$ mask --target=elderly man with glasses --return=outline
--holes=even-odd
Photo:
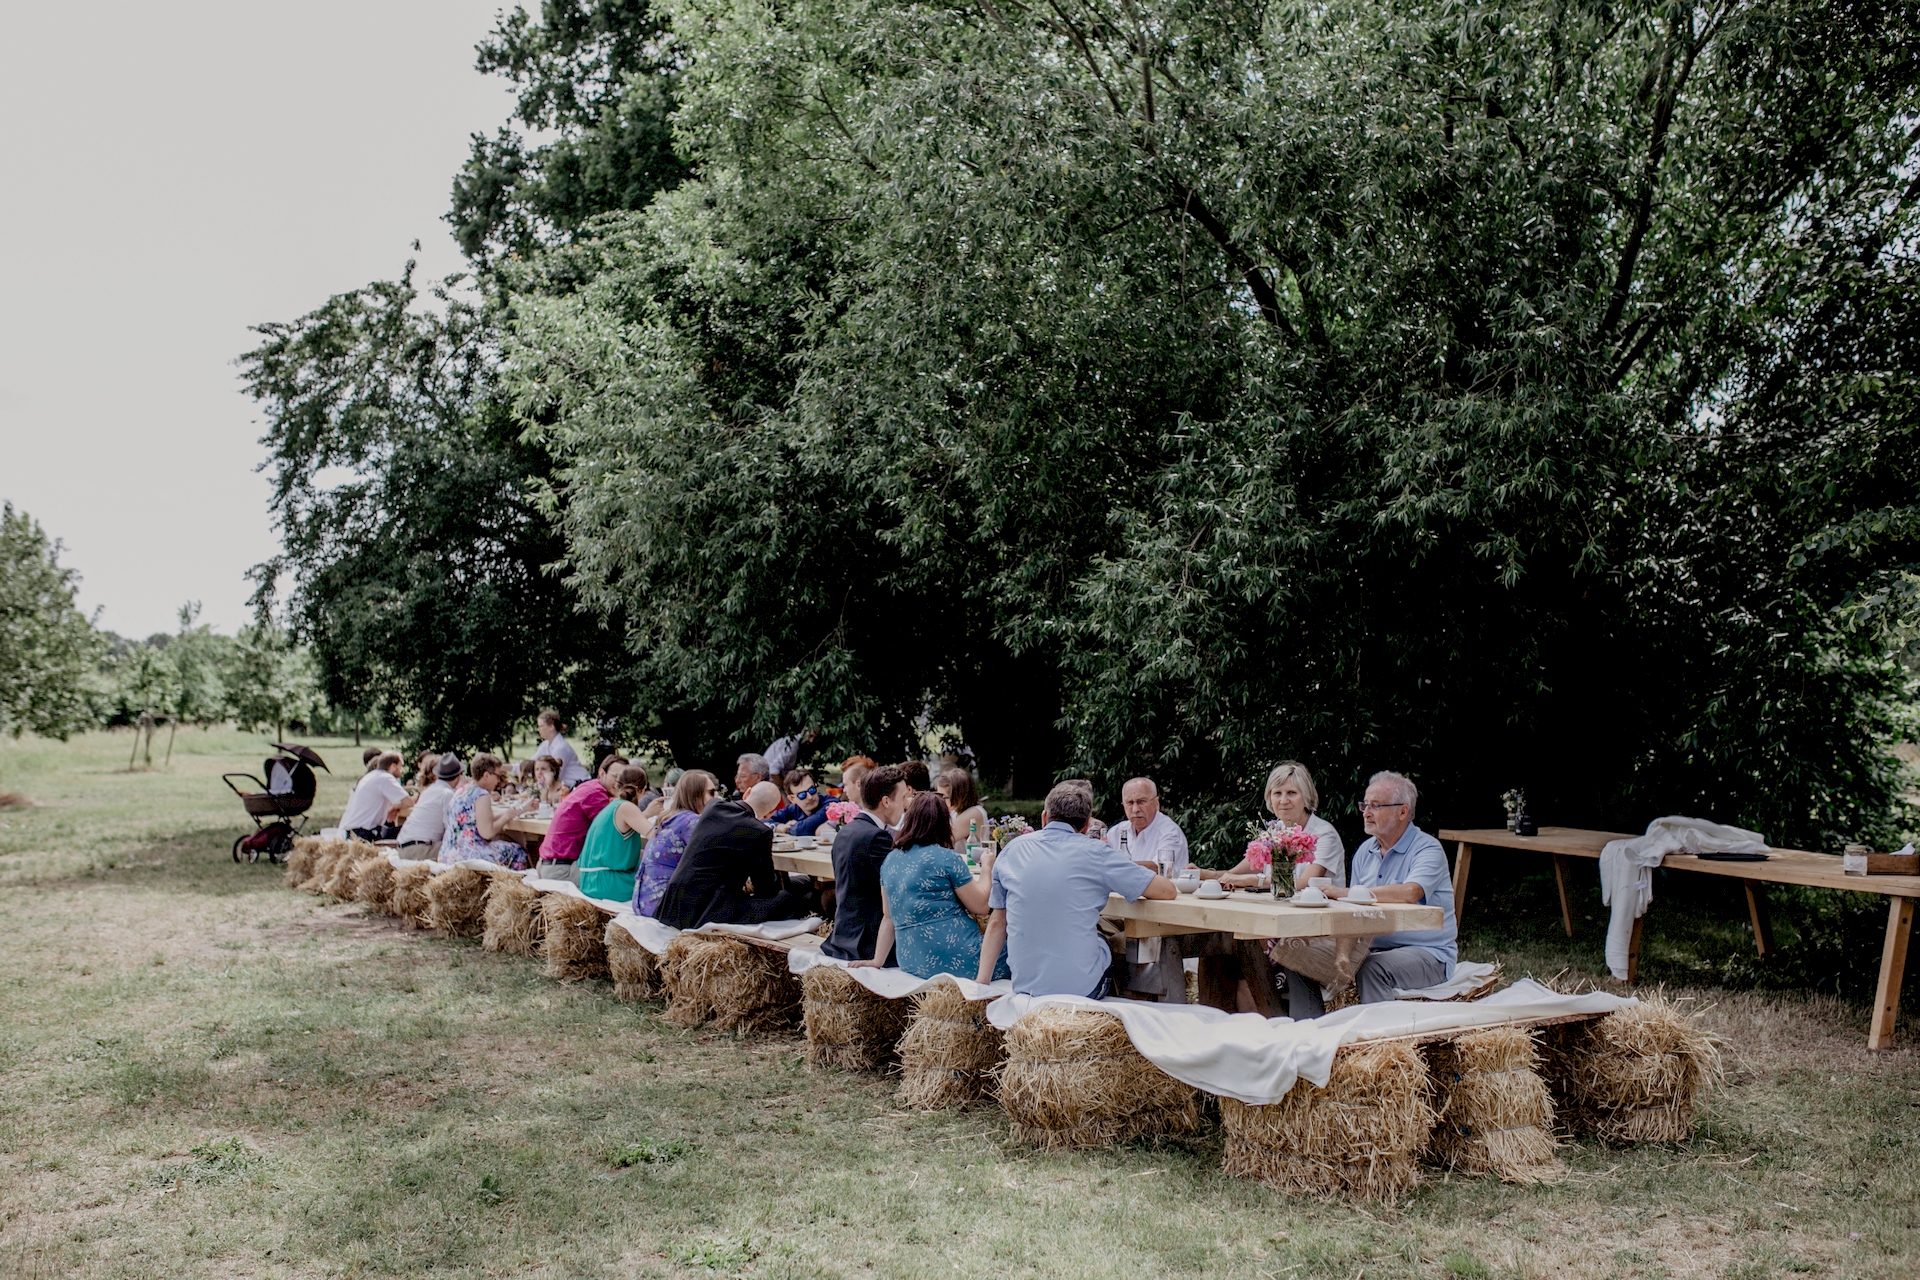
[[[1376,937],[1355,978],[1362,1004],[1395,999],[1395,989],[1414,990],[1445,982],[1452,974],[1456,959],[1456,928],[1451,877],[1442,846],[1433,836],[1413,826],[1418,790],[1409,778],[1394,772],[1379,772],[1371,777],[1360,809],[1368,836],[1351,857],[1349,887],[1327,886],[1328,895],[1342,899],[1363,885],[1381,903],[1422,903],[1441,907],[1444,921],[1439,929],[1397,932]],[[1326,1011],[1318,982],[1288,970],[1289,1012],[1295,1020],[1320,1016]]]

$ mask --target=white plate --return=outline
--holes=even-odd
[[[1291,906],[1303,908],[1328,908],[1332,903],[1332,899],[1323,899],[1318,901],[1308,900],[1301,900],[1297,898],[1291,898],[1287,900]]]

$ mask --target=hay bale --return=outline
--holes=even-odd
[[[711,939],[718,945],[696,949],[690,961],[705,968],[705,983],[716,1029],[740,1033],[791,1032],[801,1021],[803,995],[801,980],[788,969],[786,951],[753,945],[734,938]]]
[[[1134,1049],[1122,1022],[1112,1014],[1044,1005],[1021,1018],[1005,1035],[1007,1059],[997,1073],[997,1091],[1017,1139],[1050,1148],[1107,1146],[1145,1136],[1187,1134],[1198,1128],[1200,1121],[1199,1091],[1162,1073]]]
[[[428,928],[426,917],[428,906],[426,890],[436,877],[433,865],[425,861],[408,863],[395,869],[393,894],[391,900],[392,913],[418,927]]]
[[[692,961],[699,950],[712,939],[684,932],[672,939],[660,963],[662,981],[669,1003],[664,1015],[665,1020],[679,1026],[692,1028],[703,1024],[712,1017],[713,1009],[705,965]]]
[[[1493,1173],[1506,1182],[1522,1184],[1557,1180],[1565,1171],[1555,1158],[1552,1097],[1538,1069],[1539,1053],[1532,1033],[1523,1027],[1503,1026],[1468,1033],[1427,1046],[1426,1055],[1434,1092],[1435,1124],[1427,1155],[1434,1161],[1463,1174]]]
[[[650,1000],[660,997],[664,989],[661,959],[640,944],[629,931],[613,920],[607,920],[604,935],[610,975],[613,979],[615,998],[625,1001]]]
[[[1287,1193],[1322,1197],[1347,1196],[1365,1199],[1392,1199],[1419,1183],[1418,1154],[1427,1145],[1435,1117],[1428,1100],[1428,1068],[1422,1053],[1409,1043],[1386,1041],[1340,1052],[1324,1089],[1302,1080],[1277,1104],[1252,1106],[1221,1098],[1225,1145],[1224,1170],[1231,1175],[1256,1179]]]
[[[283,881],[288,887],[297,888],[302,886],[312,877],[314,860],[323,842],[316,837],[305,836],[295,838],[284,864]]]
[[[310,875],[296,887],[308,892],[323,893],[331,878],[336,863],[346,852],[346,841],[324,840],[319,843],[310,859]]]
[[[459,937],[478,937],[482,931],[485,899],[494,877],[473,867],[458,866],[434,875],[425,887],[423,895],[425,902],[424,921],[426,926]]]
[[[881,998],[857,982],[843,966],[820,964],[806,971],[801,980],[808,1066],[860,1070],[882,1069],[892,1061],[911,1011],[906,1001]]]
[[[1665,998],[1653,997],[1594,1021],[1550,1027],[1546,1036],[1544,1073],[1564,1125],[1573,1133],[1594,1136],[1607,1143],[1678,1142],[1690,1139],[1697,1099],[1720,1078],[1720,1055],[1713,1039]]]
[[[392,900],[395,886],[395,867],[384,855],[363,860],[356,872],[354,887],[355,899],[384,914],[393,914]]]
[[[598,907],[583,899],[560,893],[542,895],[541,906],[544,933],[541,951],[546,960],[545,975],[550,978],[565,981],[608,976],[608,951],[604,939],[605,917]]]
[[[483,910],[483,946],[486,950],[530,957],[538,956],[544,936],[544,917],[541,905],[542,895],[517,876],[503,875],[490,877]]]
[[[914,997],[915,1013],[898,1047],[903,1077],[897,1100],[904,1105],[924,1109],[940,1109],[964,1106],[991,1095],[996,1071],[1005,1055],[1005,1036],[985,1019],[986,1001],[970,1001],[952,983],[942,983]]]

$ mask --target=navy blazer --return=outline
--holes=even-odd
[[[831,853],[834,875],[835,912],[833,933],[821,949],[824,955],[844,960],[873,959],[884,907],[880,884],[880,867],[893,848],[892,834],[874,817],[864,811],[839,831]]]

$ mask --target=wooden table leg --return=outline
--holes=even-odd
[[[1644,926],[1645,915],[1636,918],[1633,925],[1628,946],[1627,980],[1630,984],[1637,979],[1637,968]]]
[[[1457,844],[1456,858],[1453,873],[1453,892],[1456,929],[1462,916],[1467,892],[1473,847],[1464,841]]]
[[[1869,1039],[1869,1050],[1891,1049],[1915,907],[1915,899],[1892,896],[1889,907],[1889,914]]]
[[[1776,949],[1771,930],[1765,885],[1752,881],[1744,881],[1744,886],[1757,953],[1762,959],[1772,954]]]
[[[1264,944],[1257,942],[1240,941],[1236,948],[1242,976],[1247,982],[1257,1012],[1268,1018],[1284,1015],[1287,1011],[1279,1007],[1273,969]]]
[[[1574,936],[1575,930],[1568,885],[1569,860],[1567,855],[1552,854],[1557,887],[1565,931],[1568,937]]]
[[[1237,992],[1240,975],[1240,962],[1236,955],[1208,955],[1198,959],[1198,1002],[1232,1013],[1237,1011]]]

